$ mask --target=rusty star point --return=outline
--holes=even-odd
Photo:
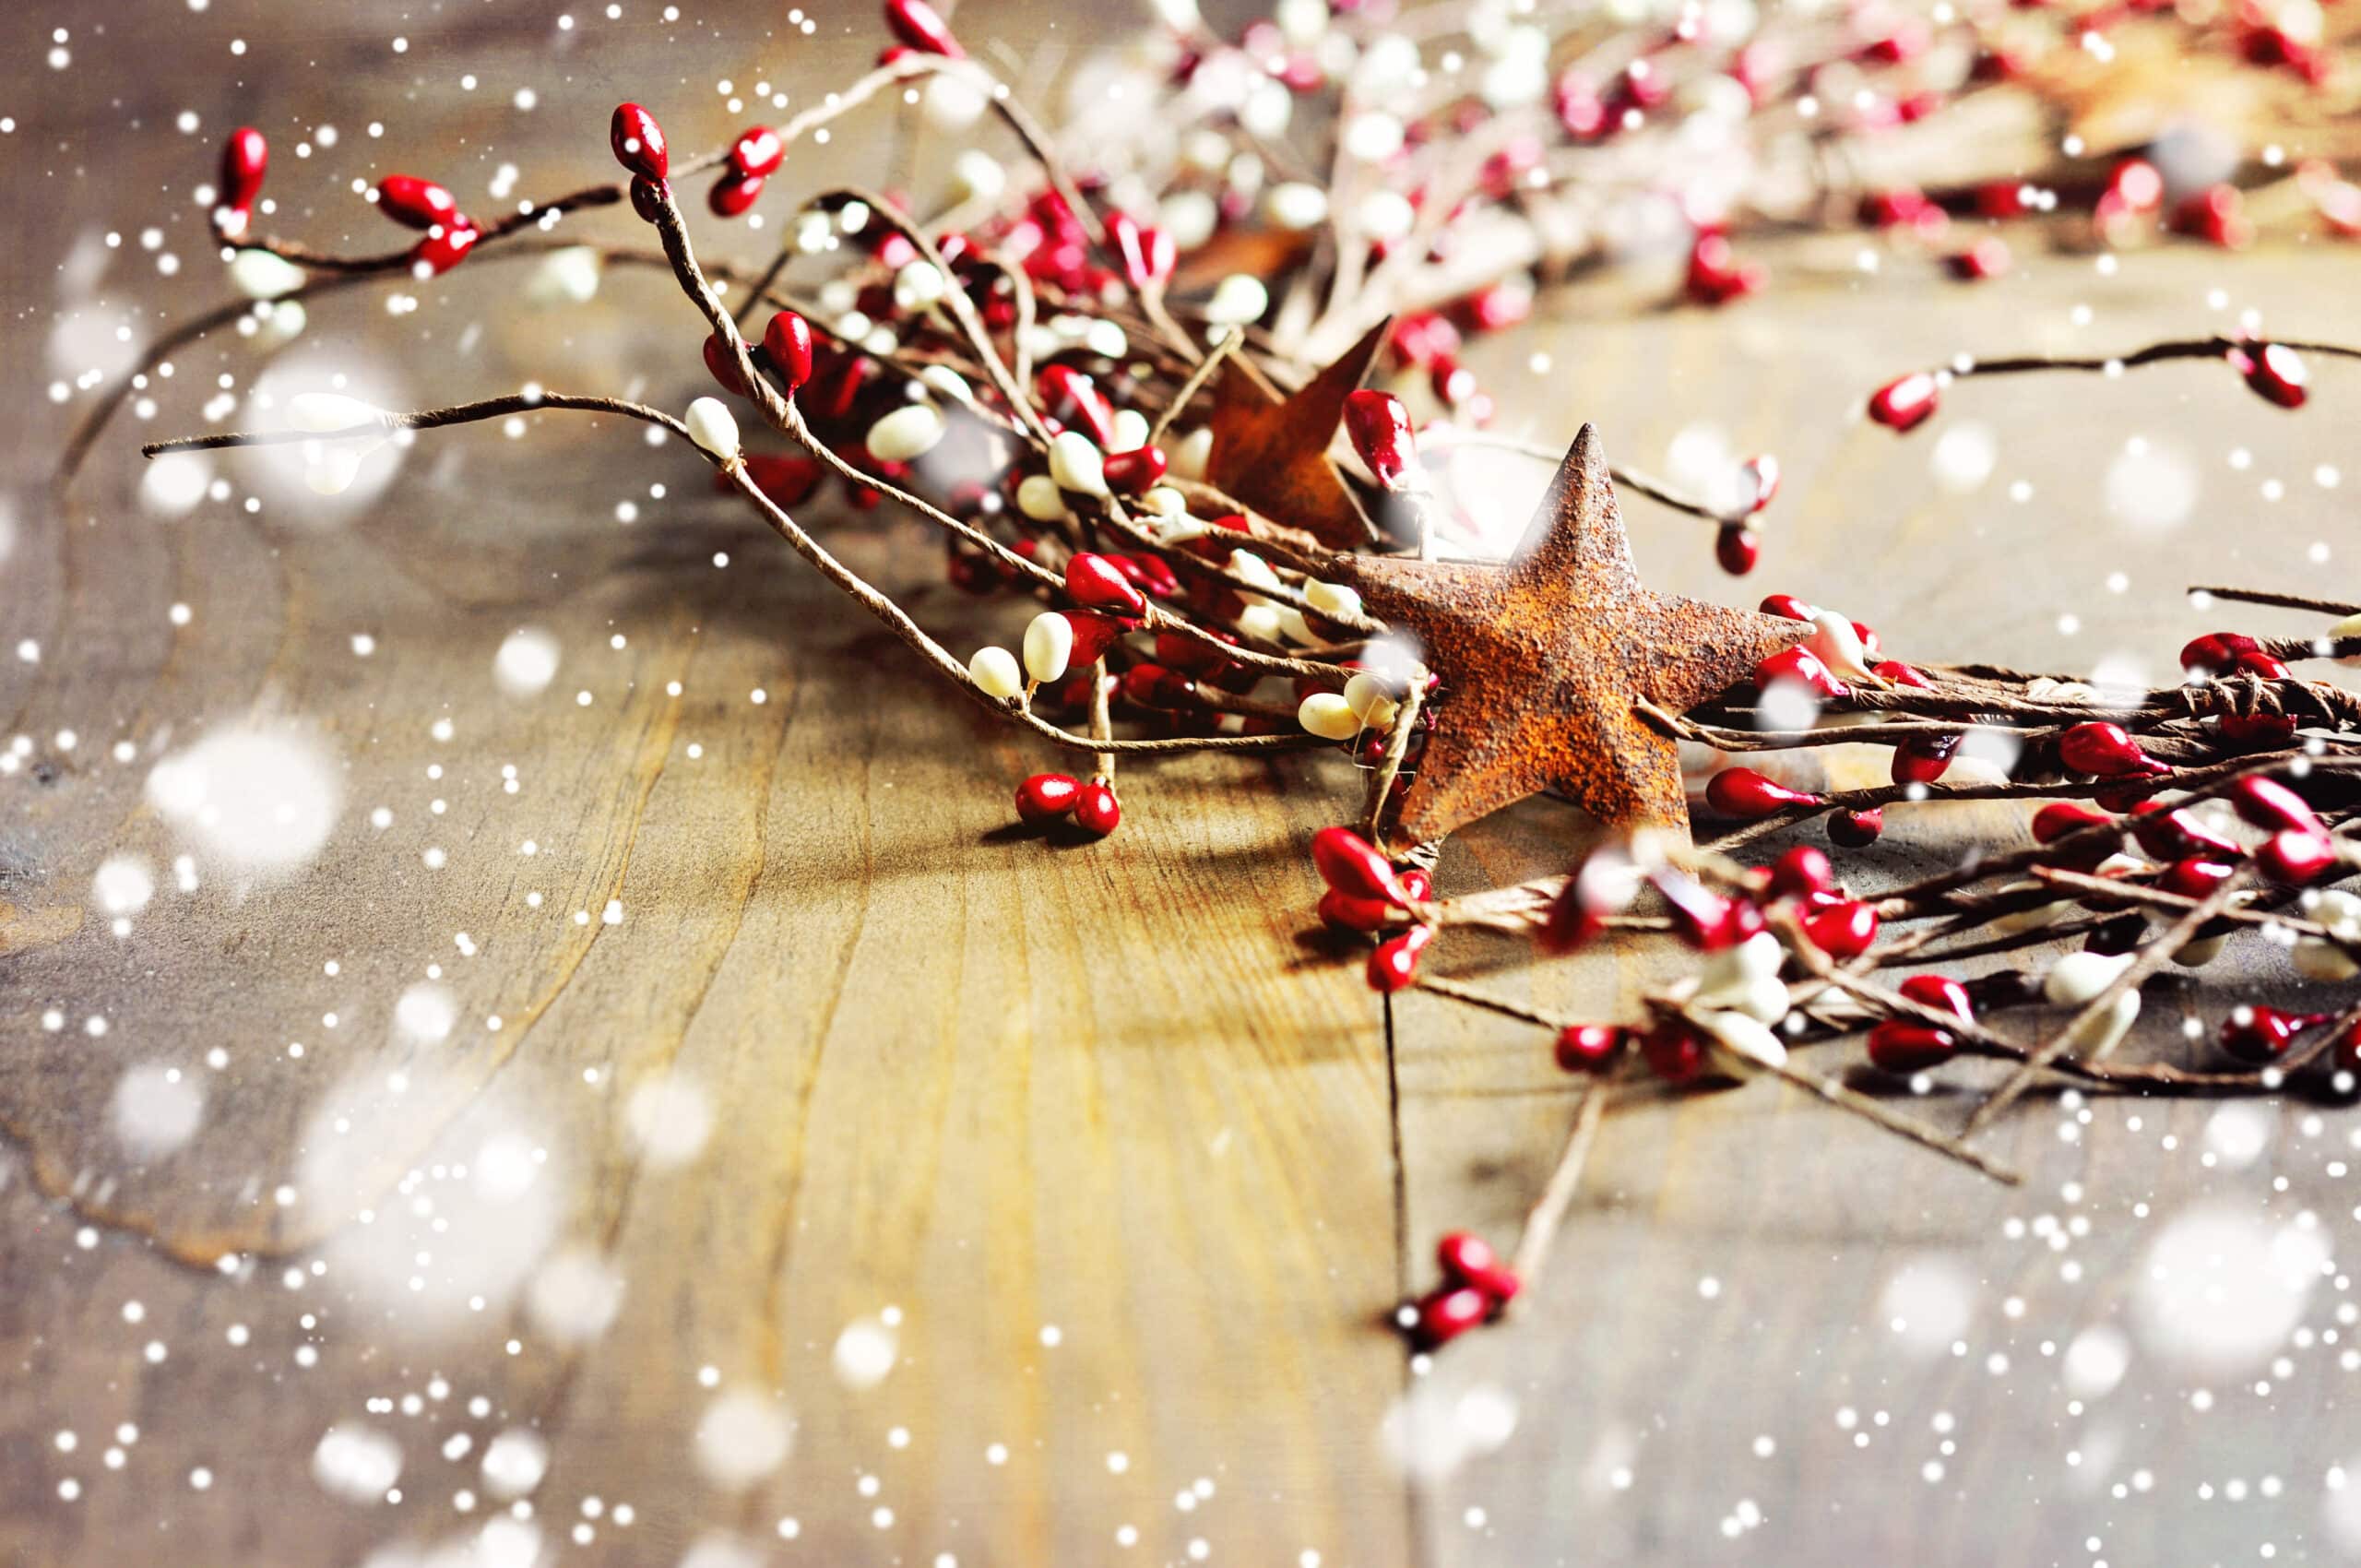
[[[1557,789],[1611,829],[1653,827],[1688,834],[1688,814],[1676,743],[1638,717],[1638,698],[1679,713],[1744,678],[1760,660],[1802,640],[1811,629],[1796,622],[1647,590],[1638,580],[1598,439],[1584,425],[1509,562],[1450,562],[1348,554],[1332,563],[1331,576],[1356,588],[1371,612],[1419,637],[1442,684],[1435,725],[1402,804],[1400,837],[1424,842],[1544,790]]]
[[[1349,395],[1359,387],[1392,327],[1390,317],[1371,328],[1347,350],[1291,396],[1280,399],[1237,357],[1225,365],[1216,382],[1205,479],[1212,484],[1266,517],[1300,527],[1331,548],[1352,548],[1370,541],[1370,527],[1328,455]]]

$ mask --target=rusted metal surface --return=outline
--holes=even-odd
[[[1278,400],[1233,358],[1216,383],[1207,481],[1265,516],[1304,529],[1331,548],[1352,548],[1370,541],[1370,527],[1327,453],[1340,425],[1346,398],[1360,386],[1391,326],[1390,319],[1376,326],[1291,397]]]
[[[1404,801],[1396,838],[1425,842],[1541,790],[1555,788],[1612,828],[1649,826],[1687,832],[1688,817],[1676,742],[1644,724],[1634,709],[1641,696],[1679,713],[1745,678],[1758,661],[1802,640],[1811,628],[1797,622],[1648,590],[1638,580],[1596,433],[1584,425],[1508,564],[1351,555],[1336,557],[1327,575],[1357,588],[1370,612],[1418,638],[1442,685],[1434,704],[1436,722]]]

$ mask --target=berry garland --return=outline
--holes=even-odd
[[[144,453],[293,443],[316,490],[339,492],[393,434],[555,410],[644,422],[685,441],[793,549],[976,703],[1093,765],[1022,780],[1015,812],[1044,830],[1102,837],[1120,826],[1119,758],[1178,751],[1347,748],[1367,773],[1358,824],[1314,837],[1323,921],[1364,942],[1373,990],[1422,990],[1548,1029],[1559,1064],[1587,1080],[1562,1158],[1507,1260],[1467,1233],[1444,1238],[1439,1287],[1404,1310],[1405,1327],[1430,1348],[1500,1314],[1539,1268],[1617,1086],[1647,1077],[1686,1087],[1767,1075],[2004,1180],[1969,1140],[2027,1089],[2048,1081],[2154,1094],[2350,1090],[2361,1070],[2361,1005],[2318,1015],[2233,1003],[2207,1067],[2117,1059],[2152,974],[2205,964],[2240,935],[2286,944],[2308,979],[2361,979],[2361,897],[2330,885],[2361,868],[2361,699],[2293,666],[2361,656],[2361,606],[2219,588],[2191,591],[2324,616],[2318,638],[2208,634],[2183,649],[2186,684],[2127,694],[2063,675],[1887,658],[1869,627],[1784,594],[1746,613],[1648,594],[1631,575],[1616,491],[1708,521],[1724,568],[1751,571],[1780,469],[1766,454],[1705,497],[1606,464],[1587,429],[1506,571],[1483,517],[1442,485],[1456,450],[1488,445],[1491,398],[1459,356],[1467,337],[1516,327],[1541,285],[1611,255],[1621,218],[1670,212],[1687,234],[1686,303],[1726,308],[1771,281],[1738,247],[1771,227],[1869,228],[1971,282],[2009,268],[2002,226],[2054,246],[2142,244],[2166,233],[2236,249],[2265,224],[2361,235],[2361,191],[2330,161],[2263,154],[2172,204],[2157,164],[2133,150],[2094,154],[2068,127],[2116,39],[2143,36],[2279,88],[2288,117],[2333,147],[2343,41],[2239,8],[2186,15],[2144,2],[1763,17],[1689,6],[1667,26],[1531,17],[1481,3],[1395,13],[1379,0],[1289,0],[1229,40],[1175,0],[1141,52],[1148,105],[1112,125],[1042,127],[923,0],[885,0],[890,44],[874,70],[789,120],[680,160],[647,107],[617,108],[610,145],[628,176],[480,222],[432,179],[388,173],[368,194],[415,242],[347,256],[257,232],[270,154],[259,131],[232,134],[210,200],[237,301],[169,330],[89,410],[60,457],[69,480],[121,405],[186,345],[231,326],[273,345],[302,330],[304,303],[371,282],[531,258],[537,294],[587,301],[610,267],[668,270],[704,321],[704,369],[719,389],[676,415],[639,401],[535,390],[406,413],[319,393],[290,399],[287,428],[151,442]],[[956,130],[991,113],[1030,160],[1015,172],[973,148],[956,162],[957,202],[922,221],[904,196],[844,186],[807,196],[763,266],[700,258],[673,182],[710,174],[705,205],[724,222],[753,211],[801,141],[872,101],[899,96]],[[1663,934],[1699,954],[1697,968],[1623,1022],[1560,1018],[1420,971],[1438,941],[1462,927],[1508,933],[1557,955],[1619,932]],[[892,500],[940,531],[955,585],[1039,601],[1018,636],[958,658],[791,516],[833,478],[856,509]],[[1889,806],[1942,799],[2041,799],[2029,844],[1873,895],[1848,892],[1825,850],[1792,841],[1766,866],[1735,858],[1764,836],[1818,819],[1840,849],[1871,845]],[[2247,336],[2164,341],[2112,359],[1970,358],[1899,376],[1867,398],[1869,420],[1906,434],[1968,379],[2218,359],[2278,408],[2306,403],[2308,357],[2361,358],[2341,345]],[[1438,899],[1430,870],[1451,827],[1543,787],[1570,792],[1612,830],[1561,877]],[[2036,176],[1965,186],[1862,185],[1849,171],[1902,128],[1997,100],[2034,111],[2059,156]],[[1891,786],[1821,793],[1732,763],[1703,791],[1734,829],[1692,847],[1670,758],[1681,742],[1736,755],[1846,743],[1892,748]],[[1804,1050],[1859,1037],[1872,1068],[1911,1082],[1977,1055],[2013,1065],[1955,1134],[1802,1065]],[[653,246],[558,238],[562,220],[627,201]],[[1943,966],[2074,940],[2078,950],[1960,980]],[[800,261],[831,265],[809,289],[784,281]],[[1528,588],[1548,573],[1582,611]],[[1673,652],[1633,656],[1634,625]]]

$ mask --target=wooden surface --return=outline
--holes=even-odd
[[[2333,1562],[2331,1470],[2361,1449],[2343,1393],[2344,1277],[2322,1277],[2284,1348],[2204,1371],[2140,1330],[2136,1297],[2159,1229],[2201,1200],[2317,1225],[2331,1258],[2349,1232],[2348,1115],[2294,1105],[2221,1123],[2217,1106],[2033,1101],[1991,1140],[2030,1180],[2000,1188],[1769,1086],[1618,1110],[1554,1260],[1514,1324],[1412,1369],[1382,1320],[1449,1227],[1511,1241],[1572,1112],[1539,1032],[1418,996],[1384,1009],[1311,924],[1306,837],[1353,797],[1338,763],[1192,761],[1127,770],[1123,831],[1091,849],[1009,837],[1006,787],[1044,758],[979,715],[640,433],[557,416],[421,440],[374,504],[330,523],[225,463],[232,497],[165,520],[139,502],[138,434],[196,428],[213,376],[259,368],[234,338],[184,354],[152,421],[125,420],[64,505],[41,481],[72,414],[38,395],[110,350],[56,349],[61,313],[185,314],[223,292],[186,195],[227,125],[256,116],[282,150],[272,187],[310,239],[383,241],[350,180],[414,165],[478,196],[504,159],[538,191],[599,173],[605,109],[626,91],[655,103],[683,147],[734,129],[712,83],[761,70],[798,92],[872,51],[867,13],[789,44],[749,14],[674,26],[522,8],[386,20],[223,1],[16,17],[5,341],[19,369],[1,611],[1,708],[26,746],[0,792],[0,1562],[409,1565],[469,1543],[564,1562],[1065,1562],[1392,1564]],[[1631,504],[1642,571],[1658,588],[1843,603],[1906,655],[2164,668],[2200,622],[2177,593],[2192,577],[2349,592],[2352,505],[2313,472],[2353,457],[2361,378],[2324,365],[2307,416],[2271,411],[2217,366],[1976,386],[1909,443],[1861,427],[1849,410],[1886,374],[1965,349],[2126,348],[2262,308],[2290,335],[2361,338],[2350,256],[2052,258],[1972,292],[1897,257],[1869,277],[1845,247],[1771,252],[1775,294],[1725,315],[1612,313],[1579,295],[1494,365],[1511,431],[1556,441],[1593,418],[1616,457],[1655,469],[1691,424],[1787,465],[1760,580],[1718,580],[1695,525]],[[702,390],[692,314],[661,279],[611,279],[595,308],[558,322],[516,305],[517,270],[481,264],[391,319],[371,295],[317,310],[301,354],[360,350],[421,402],[542,383],[681,403]],[[321,852],[283,881],[172,871],[181,841],[146,792],[158,761],[248,728],[326,757],[341,805]],[[934,547],[906,523],[812,516],[960,647],[1014,624],[936,585]],[[1628,953],[1547,968],[1454,940],[1440,969],[1605,1016],[1643,975]],[[1578,828],[1564,808],[1534,802],[1453,843],[1447,884],[1555,869]],[[2133,436],[2184,456],[2201,488],[2193,516],[2163,532],[2109,517],[2105,470]],[[161,1157],[125,1145],[119,1086],[174,1069],[203,1096],[193,1136]],[[2015,826],[1998,811],[1904,823],[1867,875]],[[399,1450],[398,1502],[335,1491],[335,1428]],[[2069,1384],[2066,1347],[2106,1324],[2131,1333],[2129,1374],[2103,1397]],[[520,626],[548,633],[562,664],[538,695],[504,693],[493,655]],[[1987,425],[1998,463],[1965,494],[1929,479],[1940,437]],[[159,888],[119,936],[92,894],[101,863],[132,855]],[[546,1443],[546,1475],[512,1503],[481,1467],[504,1431]],[[864,1372],[840,1336],[892,1317],[891,1372]],[[397,1005],[421,984],[453,1004],[445,1039]],[[1525,516],[1540,470],[1503,470],[1502,516]],[[325,120],[340,141],[303,162],[284,149]],[[164,278],[138,235],[152,221],[184,266]],[[50,26],[74,29],[68,70],[40,61]],[[152,70],[156,29],[193,64]]]

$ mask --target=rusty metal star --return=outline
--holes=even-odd
[[[1296,393],[1281,399],[1253,370],[1235,356],[1224,366],[1216,382],[1205,474],[1208,482],[1264,516],[1302,529],[1331,548],[1352,548],[1370,541],[1370,527],[1328,455],[1349,395],[1358,388],[1392,325],[1382,321]]]
[[[1330,576],[1357,588],[1370,611],[1419,638],[1442,683],[1434,726],[1402,804],[1400,836],[1423,843],[1545,789],[1557,789],[1610,828],[1658,827],[1687,835],[1688,816],[1676,742],[1644,722],[1634,708],[1640,697],[1679,713],[1742,680],[1759,661],[1802,640],[1811,629],[1796,622],[1651,591],[1639,583],[1596,431],[1584,424],[1507,564],[1348,555],[1333,562]]]

